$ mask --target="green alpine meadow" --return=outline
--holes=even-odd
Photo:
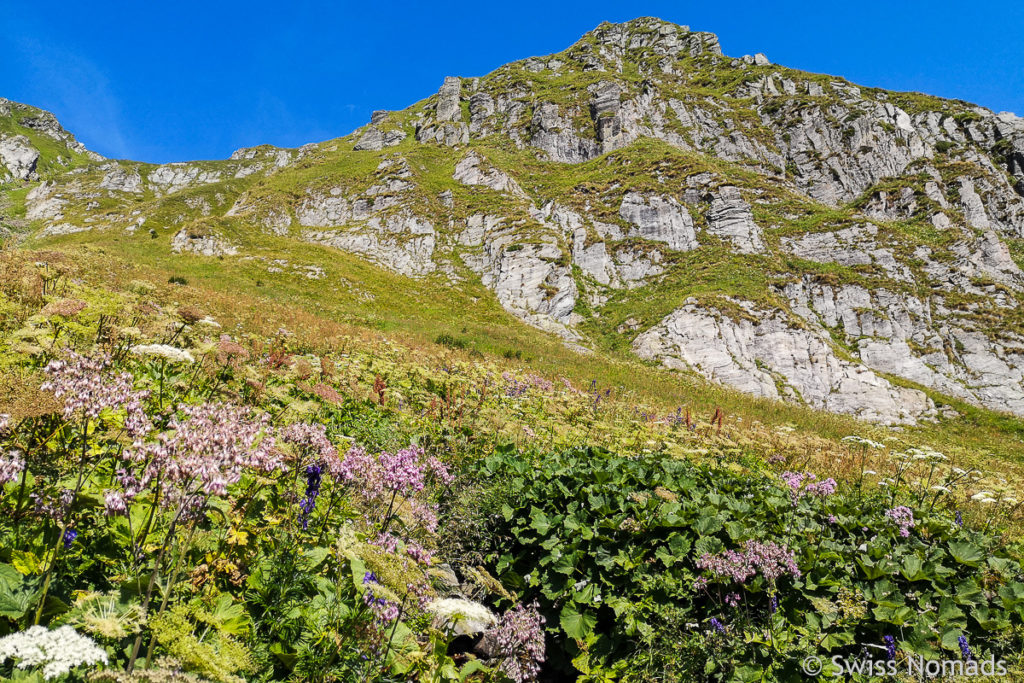
[[[341,682],[598,683],[992,680],[1024,680],[1024,119],[961,101],[881,89],[775,65],[765,55],[725,56],[715,35],[651,18],[599,25],[561,53],[509,63],[483,76],[437,76],[438,92],[399,111],[379,111],[348,136],[288,149],[268,145],[239,149],[229,159],[155,164],[106,158],[86,148],[47,111],[0,98],[0,680],[131,683]]]

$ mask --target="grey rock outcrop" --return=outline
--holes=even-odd
[[[369,126],[357,142],[353,149],[357,151],[367,150],[372,151],[378,151],[388,147],[392,147],[397,145],[407,137],[406,132],[396,129],[388,130],[383,132],[375,126]]]
[[[138,193],[143,191],[141,176],[136,169],[128,169],[116,164],[112,164],[108,166],[99,187],[103,189],[125,192]]]
[[[22,135],[0,137],[0,161],[13,178],[21,180],[33,180],[37,178],[36,167],[40,154],[27,137]]]
[[[149,173],[147,180],[151,187],[158,193],[164,194],[176,192],[193,185],[208,184],[216,182],[222,177],[219,171],[204,170],[196,166],[182,163],[172,163],[160,166]]]
[[[306,241],[322,244],[360,255],[393,271],[413,277],[420,277],[433,271],[436,266],[432,258],[436,242],[436,231],[429,221],[404,212],[386,216],[374,216],[347,229],[330,231],[305,231],[302,236]]]
[[[596,140],[583,137],[578,133],[572,123],[571,117],[563,116],[558,105],[554,103],[542,103],[536,107],[532,119],[534,131],[530,141],[531,145],[545,151],[550,160],[569,163],[578,163],[594,158],[601,153],[601,146]]]
[[[911,295],[850,285],[836,287],[806,278],[800,282],[786,286],[783,292],[790,301],[793,312],[812,324],[839,333],[854,348],[865,365],[875,370],[910,380],[919,384],[991,409],[1024,414],[1024,340],[1012,334],[1002,339],[989,337],[977,331],[969,318],[959,316],[946,309],[941,299],[923,300]]]
[[[460,100],[461,92],[461,79],[457,77],[446,77],[443,84],[438,93],[438,98],[436,108],[436,118],[438,122],[461,121],[461,104]]]
[[[688,251],[698,247],[697,237],[692,218],[686,208],[672,197],[652,196],[646,198],[636,192],[630,192],[623,197],[619,212],[620,216],[633,226],[630,235],[665,243],[673,250]]]
[[[573,312],[578,295],[576,283],[553,234],[536,236],[537,241],[526,243],[518,240],[515,231],[501,221],[481,215],[470,219],[460,239],[466,246],[477,247],[476,251],[462,253],[461,258],[469,268],[480,275],[482,283],[494,292],[497,299],[505,309],[538,328],[556,334],[571,342],[579,341],[582,337],[569,326],[577,321]]]
[[[238,249],[220,236],[203,233],[192,233],[187,228],[183,228],[174,235],[171,242],[171,250],[175,253],[181,253],[185,252],[198,255],[214,257],[223,256],[232,256],[238,254]]]
[[[765,250],[761,229],[754,221],[750,205],[745,201],[738,187],[732,186],[722,186],[714,193],[709,211],[706,216],[709,233],[727,240],[741,253],[759,253]]]
[[[921,391],[897,387],[862,365],[840,358],[821,334],[794,326],[784,313],[759,309],[748,302],[735,302],[743,311],[743,316],[735,318],[720,310],[699,304],[691,299],[656,325],[634,339],[633,349],[642,358],[661,361],[666,367],[694,370],[711,380],[759,396],[800,401],[817,408],[885,424],[912,423],[934,411],[931,402]]]
[[[898,262],[891,248],[880,247],[877,243],[878,227],[870,223],[862,225],[831,232],[808,233],[798,238],[783,238],[781,242],[783,249],[798,257],[823,263],[835,263],[845,266],[875,266],[892,278],[905,281],[912,281],[912,274],[906,266]]]
[[[466,185],[477,185],[484,186],[496,191],[510,194],[525,198],[525,193],[513,179],[502,171],[496,168],[487,166],[475,152],[471,152],[457,164],[453,175],[454,179]]]

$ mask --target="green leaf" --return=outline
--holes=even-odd
[[[927,579],[927,575],[923,573],[923,563],[920,557],[916,555],[910,555],[904,558],[900,572],[907,580],[912,581]]]
[[[36,555],[29,551],[21,551],[15,550],[11,552],[11,563],[15,570],[24,575],[42,574],[41,561]]]
[[[548,516],[541,510],[535,506],[531,506],[531,521],[530,526],[538,532],[542,536],[546,535],[551,527],[551,522]]]
[[[489,671],[489,668],[480,660],[476,659],[468,662],[458,671],[458,680],[461,682],[465,681],[470,676],[475,673]]]
[[[940,603],[937,615],[938,622],[941,624],[946,624],[954,620],[959,620],[965,617],[964,613],[950,598],[944,598]]]
[[[958,628],[951,628],[944,631],[941,638],[941,643],[942,647],[948,650],[959,650],[958,638],[962,635],[962,630]]]
[[[596,617],[585,612],[578,612],[570,603],[563,606],[560,616],[560,623],[563,630],[573,639],[584,641],[592,634],[593,629],[597,622]]]
[[[863,555],[855,561],[861,569],[865,577],[870,580],[878,579],[882,577],[886,576],[890,573],[883,567],[876,565],[874,561],[866,555]]]
[[[984,555],[981,549],[974,545],[968,542],[951,541],[949,544],[949,552],[958,563],[974,566],[980,563]]]

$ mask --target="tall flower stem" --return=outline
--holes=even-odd
[[[177,556],[167,585],[165,589],[159,610],[157,616],[162,615],[165,611],[169,602],[170,596],[177,579],[183,558],[187,553],[195,533],[195,523],[189,526],[189,534],[184,544],[181,548]],[[145,668],[149,668],[156,642],[155,635],[152,635],[146,651],[145,660]]]
[[[184,500],[179,506],[174,518],[169,527],[154,566],[141,607],[144,614],[148,609],[155,585],[165,554],[173,539],[179,521],[184,508]],[[132,673],[141,648],[143,636],[141,631],[135,639],[127,669],[128,673]]]

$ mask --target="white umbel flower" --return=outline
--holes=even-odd
[[[79,634],[69,626],[63,626],[52,631],[42,626],[33,626],[26,630],[0,638],[0,664],[14,658],[15,667],[23,670],[42,666],[43,677],[48,680],[64,675],[79,666],[85,665],[108,664],[108,656],[93,640]]]
[[[496,618],[485,605],[468,600],[453,598],[433,600],[425,609],[434,616],[434,623],[437,628],[448,628],[456,635],[469,635],[485,631],[497,623]]]
[[[850,435],[842,438],[842,441],[858,444],[871,448],[878,449],[884,449],[885,445],[879,442],[875,441],[855,435]]]
[[[193,363],[194,359],[189,351],[165,344],[152,344],[148,345],[138,345],[131,348],[131,353],[142,356],[152,356],[164,358],[175,363]]]

